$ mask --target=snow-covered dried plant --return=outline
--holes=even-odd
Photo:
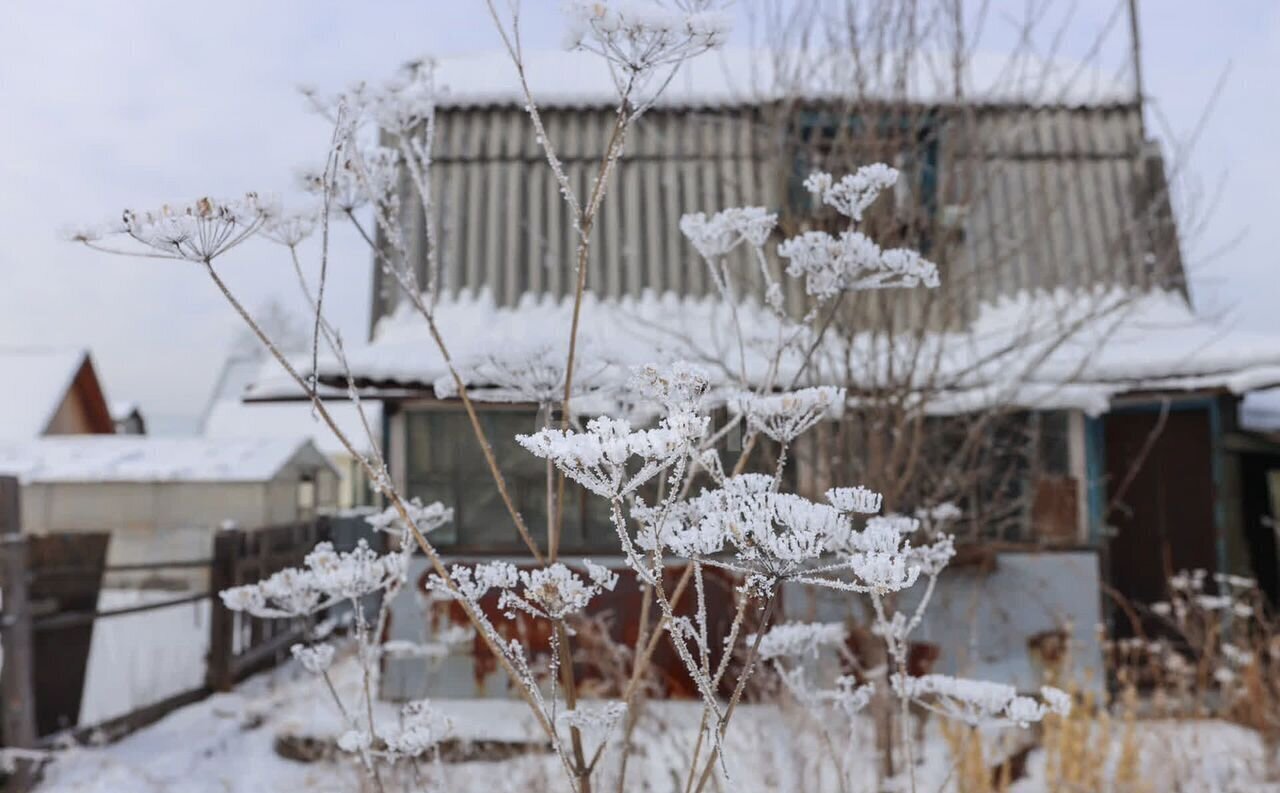
[[[845,513],[875,514],[879,512],[882,506],[883,498],[881,494],[862,486],[830,488],[825,494],[828,501],[837,509]]]
[[[685,457],[706,432],[708,418],[690,412],[668,414],[654,429],[633,429],[629,421],[602,417],[590,420],[583,432],[548,428],[531,435],[517,435],[516,440],[534,455],[551,461],[567,476],[597,495],[613,500],[628,496],[660,472]],[[633,471],[629,469],[634,457],[638,464]]]
[[[848,629],[841,623],[813,623],[791,622],[777,624],[764,634],[760,642],[758,651],[761,658],[768,660],[785,657],[817,656],[819,649],[825,646],[842,646],[848,638]]]
[[[437,709],[432,707],[428,700],[417,700],[403,705],[400,714],[401,722],[398,730],[392,730],[385,738],[388,753],[395,759],[400,757],[409,758],[417,758],[437,747],[440,742],[451,736],[453,729],[452,721]]]
[[[405,502],[406,512],[419,532],[425,535],[453,520],[453,509],[446,507],[440,502],[435,502],[425,505],[416,497]],[[397,534],[403,534],[407,527],[400,511],[394,507],[389,507],[365,518],[366,522],[375,530]]]
[[[1103,642],[1109,664],[1123,686],[1155,690],[1158,711],[1166,716],[1211,715],[1240,721],[1257,730],[1273,745],[1280,745],[1280,628],[1274,619],[1272,609],[1253,578],[1224,573],[1211,574],[1204,570],[1183,570],[1169,577],[1167,599],[1150,605],[1149,610],[1160,630],[1151,639],[1142,635]]]
[[[315,232],[320,222],[319,209],[312,208],[284,210],[267,220],[262,229],[262,237],[292,249]]]
[[[640,396],[656,403],[669,413],[697,413],[704,408],[703,402],[709,388],[710,378],[705,369],[685,361],[678,361],[668,366],[647,365],[638,367],[633,371],[629,384],[631,389]]]
[[[481,353],[459,363],[458,372],[471,397],[477,401],[513,403],[527,403],[543,406],[559,405],[564,396],[567,371],[565,349],[540,341],[526,343],[514,341],[502,349]],[[596,353],[588,344],[579,349],[571,388],[575,398],[590,395],[609,396],[619,387],[615,369],[606,356]],[[437,399],[454,399],[458,397],[458,378],[448,375],[437,379],[433,386]]]
[[[350,214],[371,204],[382,206],[381,212],[399,211],[396,189],[401,154],[395,150],[382,146],[360,147],[355,139],[350,139],[339,152],[335,167],[331,170],[309,168],[300,170],[297,175],[298,186],[306,192],[320,198],[328,194],[331,206],[338,211]]]
[[[221,598],[226,607],[234,611],[243,611],[262,618],[277,618],[311,616],[340,601],[360,598],[382,590],[404,574],[402,560],[395,554],[381,555],[372,550],[364,540],[360,540],[356,548],[348,552],[336,552],[330,542],[321,543],[305,557],[304,567],[285,569],[258,583],[239,586],[222,591]]]
[[[677,8],[648,0],[570,0],[565,5],[569,26],[565,40],[565,48],[585,50],[601,55],[609,64],[620,94],[651,98],[659,91],[684,61],[723,44],[731,27],[730,17],[703,0]]]
[[[694,247],[705,259],[712,260],[727,254],[744,242],[756,248],[763,247],[777,223],[777,214],[769,212],[763,207],[728,208],[709,217],[703,212],[685,214],[680,221],[680,229]]]
[[[1065,691],[1049,686],[1042,687],[1040,699],[1019,694],[1016,688],[1005,684],[932,674],[914,677],[896,674],[891,678],[894,689],[899,695],[943,716],[975,726],[1010,724],[1024,727],[1043,718],[1050,713],[1066,715],[1071,711],[1072,699]]]
[[[789,444],[824,418],[838,418],[844,408],[845,389],[827,386],[816,386],[778,394],[761,395],[745,394],[731,401],[731,408],[744,415],[750,428],[760,432],[782,444]]]
[[[560,562],[540,569],[519,572],[521,589],[507,589],[502,592],[498,606],[506,612],[508,617],[514,619],[517,610],[539,617],[560,621],[572,614],[583,612],[592,599],[604,591],[612,591],[618,580],[617,574],[588,560],[583,560],[588,573],[585,579]]]
[[[860,222],[864,211],[872,204],[882,191],[895,185],[901,174],[895,169],[880,162],[860,167],[855,173],[846,175],[837,181],[828,173],[819,171],[811,173],[804,181],[805,189],[816,196],[824,203],[855,222]]]
[[[292,656],[308,671],[314,674],[322,674],[330,668],[334,659],[335,649],[332,644],[324,643],[318,643],[310,646],[299,644],[295,644],[290,648]]]
[[[784,241],[778,245],[778,255],[788,260],[787,274],[793,277],[804,277],[806,293],[822,302],[848,291],[918,286],[937,287],[940,283],[937,267],[911,249],[883,249],[862,232],[851,228],[835,236],[823,231],[808,231]],[[882,190],[893,185],[899,176],[897,170],[874,163],[836,181],[826,172],[814,172],[805,181],[806,188],[855,224],[859,223],[866,208],[871,205]]]
[[[206,264],[240,244],[261,230],[280,213],[279,204],[275,198],[248,192],[243,198],[225,200],[205,197],[183,204],[167,204],[152,210],[124,209],[119,223],[76,229],[68,234],[71,240],[110,252],[186,260]],[[121,238],[138,243],[137,251],[108,246]]]
[[[448,599],[478,601],[490,591],[498,591],[498,609],[507,615],[507,619],[515,619],[518,612],[545,619],[562,620],[573,614],[581,613],[599,592],[612,591],[618,582],[618,574],[586,558],[581,564],[586,570],[585,577],[559,562],[531,570],[517,570],[515,565],[500,561],[490,564],[478,564],[473,567],[455,567],[451,570],[452,586],[437,575],[429,579],[428,590]]]
[[[147,255],[198,261],[359,463],[388,506],[367,522],[400,541],[393,552],[381,555],[363,543],[347,553],[319,544],[300,567],[221,593],[227,607],[263,618],[311,618],[342,601],[350,602],[365,708],[340,707],[348,728],[339,741],[377,780],[377,763],[429,757],[451,730],[426,701],[405,706],[398,726],[376,725],[371,701],[383,659],[438,659],[452,646],[475,638],[490,651],[545,733],[575,792],[588,791],[610,734],[623,722],[632,728],[638,687],[629,684],[620,701],[597,706],[576,701],[573,622],[619,583],[619,573],[588,561],[568,565],[557,558],[561,503],[549,495],[545,545],[534,540],[472,403],[472,394],[562,408],[561,424],[515,438],[524,449],[547,462],[547,494],[554,494],[557,472],[607,501],[626,569],[644,586],[647,642],[630,648],[638,681],[660,640],[670,642],[703,702],[700,735],[684,790],[702,793],[716,769],[728,776],[722,740],[758,658],[770,659],[811,703],[853,714],[888,684],[842,676],[826,689],[809,687],[794,660],[845,641],[843,625],[771,624],[784,582],[869,596],[881,635],[899,672],[895,684],[900,701],[1025,724],[1069,704],[1050,691],[1038,700],[958,681],[906,677],[906,644],[954,547],[941,528],[952,516],[933,512],[913,518],[878,514],[886,499],[863,487],[831,488],[824,504],[782,489],[789,446],[803,433],[845,409],[845,390],[827,385],[795,390],[807,356],[789,385],[780,382],[784,356],[826,331],[812,327],[816,312],[793,318],[767,249],[778,216],[757,206],[685,215],[679,228],[701,255],[734,319],[737,367],[721,359],[722,379],[686,362],[641,367],[631,375],[630,391],[656,408],[636,423],[605,414],[578,425],[574,397],[612,385],[612,373],[592,366],[590,329],[578,330],[591,259],[592,227],[631,125],[658,97],[684,61],[723,43],[729,23],[718,7],[704,0],[664,3],[571,0],[569,46],[597,53],[619,90],[617,116],[584,197],[559,160],[527,80],[513,3],[507,27],[493,2],[488,3],[521,84],[534,133],[566,202],[576,242],[574,312],[563,354],[559,348],[490,350],[456,364],[439,324],[437,217],[431,172],[436,106],[443,91],[429,59],[414,64],[384,85],[359,84],[330,100],[307,94],[336,129],[325,165],[300,177],[322,209],[285,215],[254,195],[237,202],[202,201],[147,213],[126,212],[119,227],[75,232],[73,238],[96,247],[108,232],[132,238]],[[286,246],[316,316],[313,370],[322,332],[344,376],[348,396],[359,408],[361,393],[332,327],[323,317],[326,247],[314,291],[298,265],[298,244],[339,217],[351,223],[424,321],[448,376],[435,385],[438,397],[461,401],[513,526],[529,550],[529,560],[446,566],[430,536],[453,511],[405,498],[380,452],[362,453],[331,418],[318,386],[320,371],[299,372],[213,271],[212,260],[255,234]],[[938,285],[938,269],[911,250],[883,250],[856,228],[870,204],[898,175],[888,166],[867,166],[839,180],[818,172],[805,185],[846,218],[851,227],[837,237],[812,231],[782,242],[775,251],[818,303],[860,289]],[[385,642],[389,602],[407,583],[406,569],[418,549],[431,567],[423,597],[446,599],[466,613],[469,628],[425,642]],[[726,637],[712,638],[705,572],[711,566],[733,573],[736,612]],[[747,339],[737,311],[749,301],[769,307],[778,327],[762,345],[763,367],[747,367]],[[337,650],[335,637],[317,630],[291,651],[300,665],[329,681]],[[506,619],[549,621],[550,676],[520,631],[490,615],[493,602]],[[750,296],[728,258],[745,248],[759,270],[763,293]],[[746,425],[747,439],[732,471],[721,464],[718,444],[733,427]],[[780,447],[772,471],[749,472],[752,445],[762,436]],[[927,579],[927,591],[911,615],[893,612],[891,595]],[[727,703],[720,687],[743,646],[747,654]],[[728,425],[712,433],[709,413],[727,404],[733,409]],[[366,615],[367,595],[384,595],[376,622]],[[684,569],[674,588],[665,576],[671,562]],[[598,746],[582,751],[587,731],[600,737]],[[756,605],[762,605],[753,635],[746,635]],[[694,492],[704,471],[715,485]],[[679,605],[687,589],[693,609]]]

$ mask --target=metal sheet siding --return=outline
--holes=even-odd
[[[1087,108],[991,107],[966,110],[966,123],[942,122],[938,197],[942,212],[952,206],[964,219],[958,240],[943,263],[944,289],[971,306],[1022,290],[1121,284],[1145,288],[1180,284],[1182,273],[1163,180],[1153,190],[1150,167],[1163,168],[1142,139],[1139,111],[1134,105]],[[608,185],[609,195],[596,224],[588,267],[588,288],[610,297],[647,291],[700,295],[714,289],[705,267],[677,230],[681,213],[753,204],[781,208],[786,186],[776,183],[790,165],[778,157],[775,141],[750,107],[700,110],[652,110],[637,123]],[[515,304],[525,292],[565,295],[574,289],[575,229],[523,111],[513,107],[443,109],[438,116],[434,175],[443,291],[489,289],[500,304]],[[544,119],[571,182],[587,196],[614,119],[612,109],[546,109]],[[391,310],[395,294],[375,267],[374,320]],[[425,273],[425,235],[420,220],[414,222],[411,254]],[[745,256],[730,265],[758,275],[757,265]],[[1154,246],[1173,252],[1153,265],[1148,251]],[[789,284],[791,300],[800,298],[800,284]]]

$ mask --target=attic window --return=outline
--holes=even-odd
[[[932,227],[938,212],[939,120],[932,110],[884,110],[853,113],[805,110],[798,113],[788,134],[792,151],[792,169],[788,176],[787,213],[796,227],[821,228],[837,223],[829,231],[844,230],[844,220],[820,207],[802,183],[813,170],[825,170],[838,177],[874,161],[890,164],[902,173],[891,197],[881,197],[863,219],[870,235],[885,245],[912,247],[927,254],[931,246]]]

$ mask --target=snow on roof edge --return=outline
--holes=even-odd
[[[1113,288],[1077,292],[1066,290],[1020,294],[984,304],[971,328],[961,333],[937,334],[929,342],[940,344],[963,375],[948,389],[928,388],[933,413],[977,409],[993,399],[1029,407],[1077,407],[1091,413],[1101,412],[1115,395],[1148,391],[1223,390],[1239,394],[1280,384],[1280,340],[1268,335],[1241,331],[1196,315],[1181,293],[1158,290],[1139,292]],[[639,364],[681,353],[651,326],[666,324],[676,329],[719,321],[726,313],[714,297],[683,298],[671,293],[609,300],[588,293],[583,316],[595,320],[601,347],[620,364]],[[556,346],[568,303],[546,295],[525,294],[515,307],[499,307],[484,291],[445,298],[440,302],[441,325],[458,359],[495,349],[511,349],[513,344]],[[391,399],[414,387],[427,390],[445,372],[417,317],[406,308],[379,321],[374,343],[350,352],[357,378],[375,385],[367,395],[374,396],[388,383],[396,386],[383,394]],[[983,350],[1001,349],[1013,341],[1019,349],[969,371],[968,367],[984,358]],[[745,327],[769,328],[769,317],[745,305],[738,310],[754,311]],[[1033,368],[1013,381],[1005,370],[1035,361]],[[273,387],[270,383],[255,384],[255,398],[263,398]],[[530,328],[546,328],[545,334],[530,333]],[[1064,340],[1060,328],[1073,328]]]
[[[195,437],[187,438],[111,435],[86,435],[82,436],[50,436],[23,443],[0,444],[0,474],[17,476],[24,484],[83,483],[255,483],[271,481],[288,463],[301,458],[336,475],[338,471],[310,439],[249,439],[215,440]]]
[[[698,56],[685,62],[655,104],[659,107],[684,108],[750,105],[791,97],[815,100],[858,99],[904,99],[897,74],[862,76],[862,85],[856,93],[849,90],[851,63],[826,55],[803,54],[784,66],[788,73],[779,77],[779,60],[787,57],[768,51],[729,47]],[[1131,105],[1139,102],[1131,80],[1108,76],[1092,66],[1064,59],[1026,63],[1002,53],[978,52],[971,57],[962,84],[962,102],[981,105],[1084,106]],[[615,105],[619,94],[598,55],[582,51],[540,50],[525,53],[525,69],[534,98],[543,107],[585,108]],[[487,51],[435,59],[437,84],[445,91],[436,104],[443,108],[525,105],[525,99],[509,56],[505,51]],[[920,53],[912,63],[905,100],[925,104],[957,104],[957,94],[949,69],[940,64],[941,53]]]

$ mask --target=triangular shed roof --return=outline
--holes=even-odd
[[[109,434],[114,432],[114,425],[108,405],[89,354],[86,350],[73,348],[0,348],[0,369],[7,386],[0,390],[0,441],[17,441],[33,439],[48,434],[82,433]],[[77,401],[84,424],[75,426],[58,426],[59,412],[71,401]]]

